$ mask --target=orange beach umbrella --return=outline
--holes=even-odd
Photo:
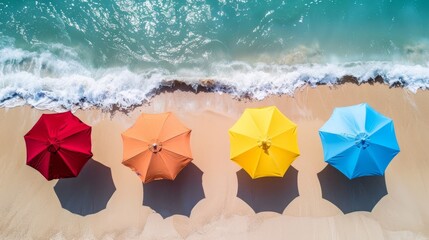
[[[159,114],[142,114],[133,126],[122,133],[123,145],[123,159],[122,163],[133,170],[141,179],[145,183],[155,180],[163,179],[174,180],[178,173],[192,160],[192,156],[190,146],[190,138],[191,130],[186,127],[177,119],[173,113],[168,112]]]

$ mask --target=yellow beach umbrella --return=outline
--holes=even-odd
[[[297,140],[297,125],[290,120],[285,116],[274,106],[252,109],[246,109],[239,119],[229,130],[230,142],[231,146],[230,153],[230,158],[241,166],[253,179],[263,177],[273,176],[278,177],[282,177],[296,157],[300,155]]]

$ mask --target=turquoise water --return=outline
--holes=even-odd
[[[309,84],[327,83],[334,84],[344,75],[353,75],[360,81],[366,81],[377,76],[382,76],[387,84],[398,83],[411,90],[427,89],[429,85],[429,1],[367,0],[343,1],[339,0],[289,1],[204,0],[170,1],[107,0],[101,1],[75,0],[63,1],[0,1],[0,106],[6,107],[27,104],[42,108],[54,109],[97,106],[109,108],[114,104],[125,107],[147,101],[152,96],[153,91],[174,78],[193,86],[198,85],[200,79],[213,79],[219,87],[212,90],[227,92],[238,96],[247,95],[260,99],[272,94],[292,94],[296,88]]]

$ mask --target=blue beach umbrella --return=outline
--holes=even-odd
[[[376,111],[366,103],[356,105],[347,107],[336,108],[328,121],[319,129],[319,133],[323,147],[325,161],[340,171],[350,179],[363,176],[384,175],[385,170],[390,162],[400,151],[396,138],[392,119],[386,117]]]

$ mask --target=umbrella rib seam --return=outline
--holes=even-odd
[[[142,154],[147,152],[148,151],[150,150],[148,149],[143,150],[145,151],[140,152],[137,154],[131,157],[127,158],[128,159],[121,161],[124,162],[131,160],[131,159],[136,157]]]
[[[248,149],[249,150],[244,151],[239,154],[238,154],[235,156],[231,158],[234,159],[241,156],[242,155],[256,148],[259,148],[257,144],[255,144],[255,145]]]
[[[164,163],[165,167],[167,170],[169,174],[171,179],[173,179],[173,176],[171,170],[168,166],[168,165],[162,155],[163,154],[159,154],[159,158],[162,159],[163,163]]]
[[[74,132],[67,136],[63,137],[62,136],[62,141],[63,141],[68,138],[73,136],[84,131],[92,130],[90,129],[92,128],[88,126],[87,128],[79,130],[79,131]]]
[[[181,133],[178,134],[167,139],[162,141],[163,143],[171,140],[172,139],[182,135],[190,133],[192,131],[189,129],[188,128],[185,132]]]
[[[149,144],[148,141],[140,139],[137,138],[133,136],[127,135],[124,133],[123,132],[122,136],[125,137],[133,139],[138,141],[143,142],[146,144]]]
[[[299,153],[296,153],[286,149],[279,147],[275,145],[270,146],[278,149],[281,149],[283,151],[293,155],[299,156]]]
[[[350,179],[356,178],[355,177],[355,172],[357,168],[357,166],[359,162],[360,157],[362,152],[362,149],[361,148],[357,149],[359,150],[359,154],[358,154],[354,164],[353,170],[351,174]]]
[[[193,157],[183,155],[170,150],[168,148],[164,148],[163,146],[163,151],[165,151],[173,154],[187,158],[193,159],[191,158]]]
[[[164,149],[162,150],[173,154],[187,158],[191,158],[188,156],[186,156],[175,152],[167,149],[166,148],[162,148]]]
[[[73,168],[72,168],[68,162],[67,160],[66,162],[66,158],[63,157],[61,151],[57,152],[57,154],[59,154],[63,161],[62,161],[67,167],[73,175],[77,176],[78,174],[78,172],[75,172]]]
[[[262,150],[260,150],[258,159],[257,164],[253,173],[253,177],[256,177],[256,173],[258,169],[259,165],[261,161]]]
[[[251,123],[252,122],[256,128],[257,130],[258,128],[258,132],[260,136],[262,132],[263,133],[260,128],[256,122],[254,117],[249,110],[248,113],[251,119],[252,119]]]
[[[159,132],[157,136],[158,141],[160,137],[162,132],[163,132],[163,130],[168,119],[171,115],[171,113],[169,112],[164,120]]]
[[[277,137],[282,134],[283,134],[292,130],[292,131],[296,130],[297,126],[295,125],[293,126],[289,127],[291,128],[286,129],[283,131],[273,136],[271,136],[271,139],[273,139]]]

